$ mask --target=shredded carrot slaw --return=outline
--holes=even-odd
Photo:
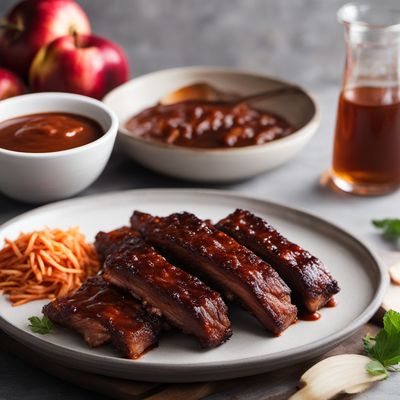
[[[96,274],[100,267],[100,263],[94,246],[86,242],[85,237],[78,228],[74,227],[67,230],[53,229],[46,229],[29,233],[21,233],[15,241],[5,239],[5,246],[0,252],[0,291],[7,295],[13,306],[17,306],[39,299],[53,299],[66,294],[78,288],[87,277]]]

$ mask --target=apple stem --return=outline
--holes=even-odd
[[[72,35],[74,39],[74,43],[76,48],[80,48],[81,46],[80,40],[78,32],[74,29],[72,31]]]

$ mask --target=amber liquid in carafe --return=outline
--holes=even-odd
[[[338,178],[351,184],[369,185],[373,184],[396,188],[400,185],[400,108],[399,87],[358,87],[342,90],[339,100],[334,148],[333,165],[334,173]]]

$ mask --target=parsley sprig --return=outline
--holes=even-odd
[[[47,316],[43,316],[43,318],[37,317],[38,316],[33,316],[29,318],[28,319],[30,323],[29,327],[33,332],[41,334],[47,334],[51,332],[53,330],[54,326],[53,324]]]
[[[384,316],[383,321],[383,327],[375,337],[368,334],[363,338],[364,348],[366,352],[372,359],[367,365],[366,368],[369,373],[373,375],[377,375],[384,374],[387,378],[388,374],[388,371],[395,372],[400,372],[400,313],[390,309]]]
[[[383,235],[385,239],[390,240],[395,240],[400,239],[400,219],[384,219],[382,220],[373,220],[372,222],[375,227],[383,229]]]

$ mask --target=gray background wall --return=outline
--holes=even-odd
[[[310,86],[334,84],[339,86],[343,63],[343,42],[342,29],[336,21],[336,10],[346,1],[340,0],[80,0],[91,19],[93,31],[116,41],[125,48],[129,57],[133,76],[168,67],[187,65],[225,65],[252,69],[280,76]],[[10,0],[0,0],[0,12],[1,16],[16,1]]]

